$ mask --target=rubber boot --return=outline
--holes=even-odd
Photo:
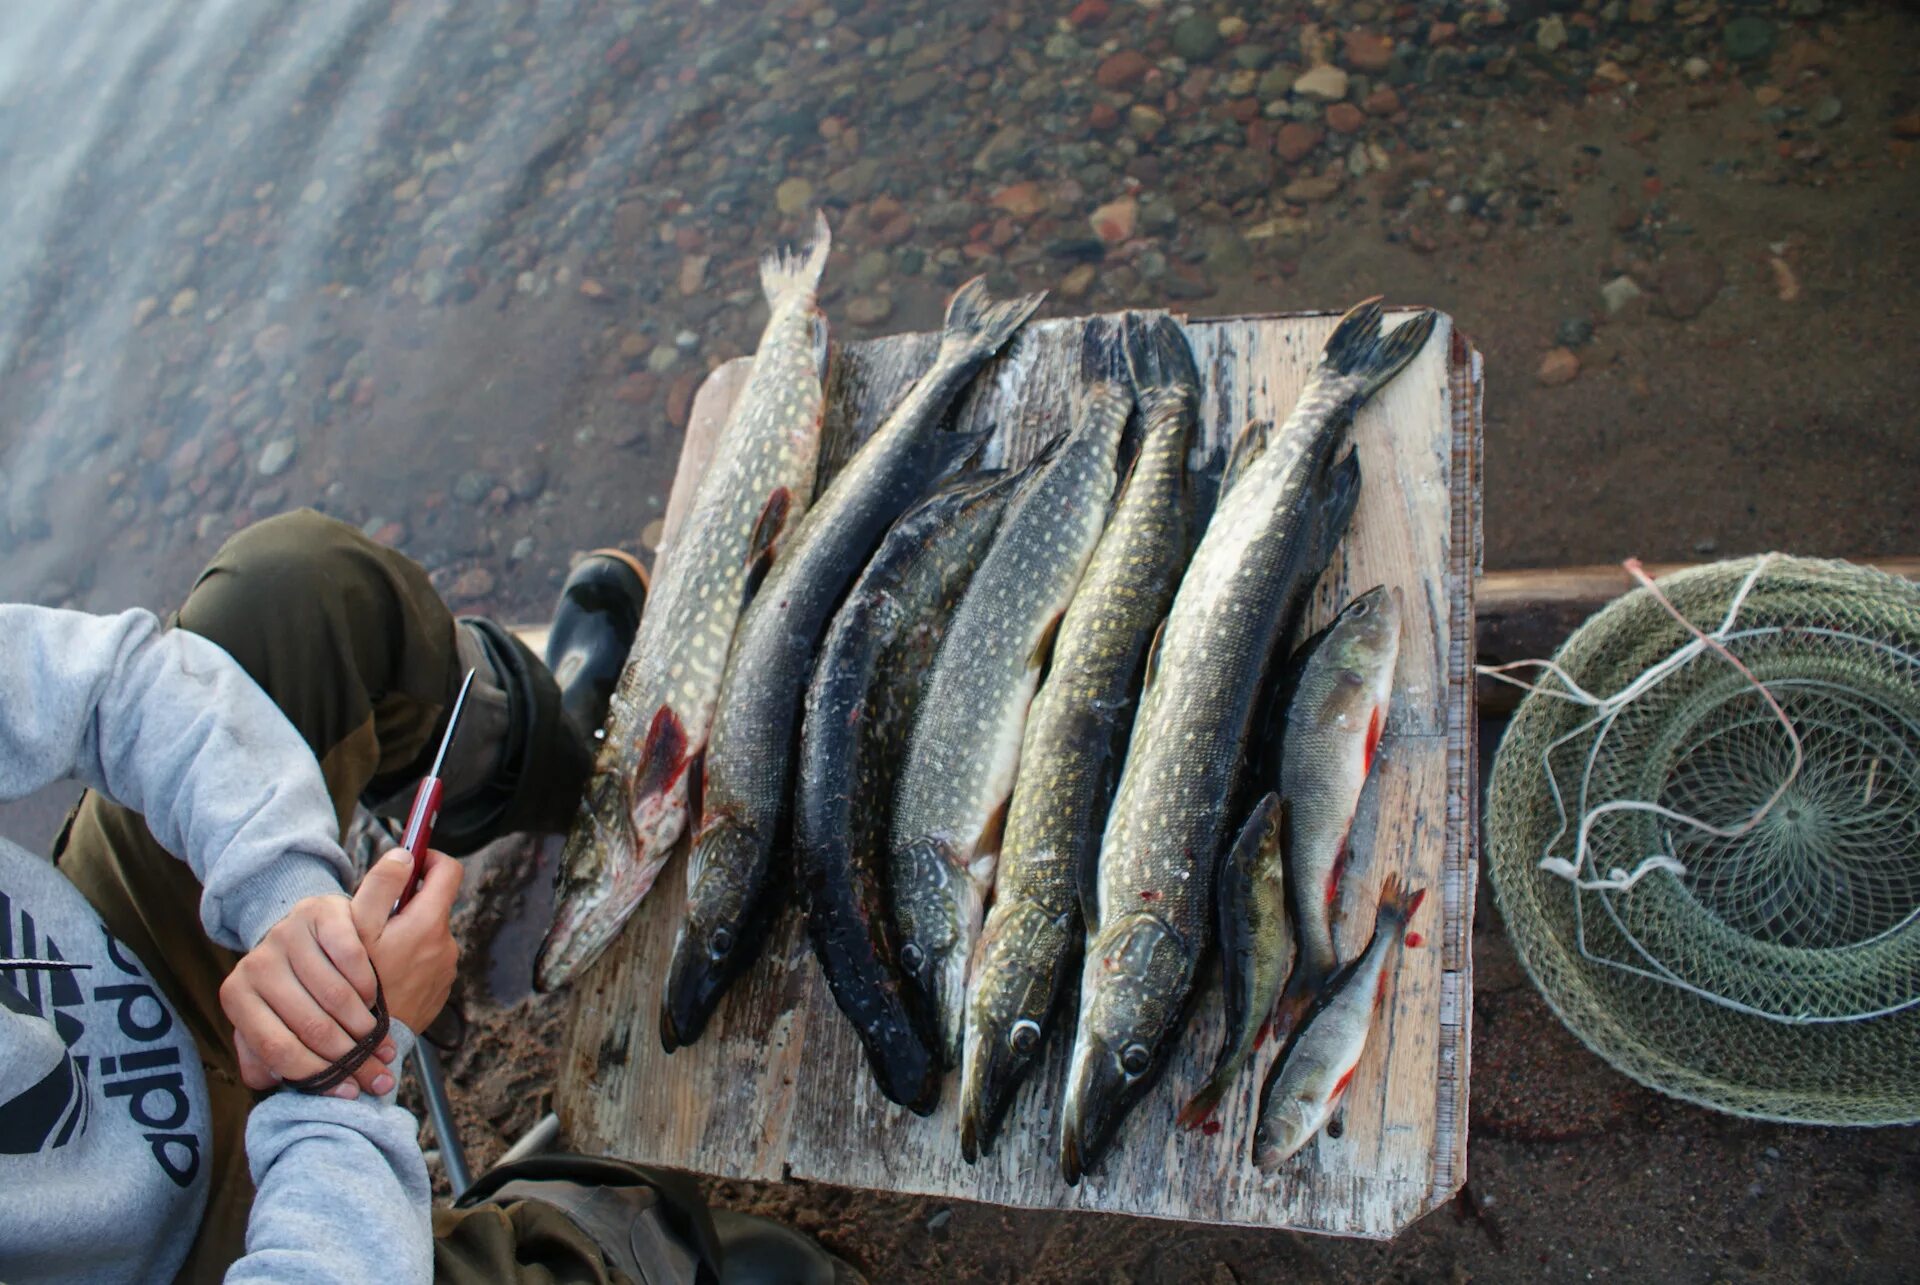
[[[435,835],[436,846],[452,855],[463,856],[506,834],[563,832],[571,823],[592,768],[596,743],[614,687],[632,645],[646,598],[646,574],[628,554],[610,550],[588,554],[564,582],[549,632],[546,659],[538,658],[520,639],[488,618],[468,617],[457,621],[456,648],[462,668],[477,674],[444,773],[447,799]]]
[[[546,643],[546,663],[557,679],[566,713],[591,740],[599,739],[613,692],[635,637],[649,588],[649,577],[638,561],[620,550],[601,550],[587,555],[575,566],[563,584]]]
[[[517,1200],[537,1200],[561,1209],[601,1249],[608,1267],[644,1285],[866,1285],[863,1275],[805,1235],[758,1216],[709,1209],[686,1177],[603,1158],[549,1153],[499,1167],[482,1176],[456,1204],[464,1208],[484,1202],[507,1204]]]

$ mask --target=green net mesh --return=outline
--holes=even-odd
[[[1574,1033],[1616,1068],[1653,1088],[1739,1115],[1828,1124],[1877,1124],[1920,1120],[1920,588],[1851,564],[1771,556],[1701,567],[1658,582],[1672,605],[1741,660],[1791,719],[1802,755],[1796,774],[1794,738],[1751,680],[1680,626],[1645,588],[1627,595],[1586,622],[1555,658],[1567,675],[1595,697],[1632,696],[1595,707],[1533,692],[1521,703],[1496,756],[1486,814],[1489,874],[1512,941],[1542,992]],[[1542,859],[1560,858],[1565,875],[1541,869]]]

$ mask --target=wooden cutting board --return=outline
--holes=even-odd
[[[1352,595],[1382,581],[1401,587],[1408,607],[1388,730],[1353,833],[1354,854],[1337,935],[1344,955],[1366,942],[1380,880],[1393,869],[1430,893],[1413,926],[1425,945],[1405,952],[1386,1009],[1348,1095],[1340,1137],[1321,1136],[1271,1179],[1247,1161],[1258,1087],[1273,1049],[1264,1049],[1222,1105],[1218,1134],[1177,1131],[1173,1115],[1205,1078],[1222,1036],[1217,967],[1202,972],[1204,990],[1166,1075],[1126,1120],[1104,1162],[1076,1189],[1061,1182],[1052,1155],[1069,1032],[1055,1033],[1046,1058],[1017,1096],[993,1155],[970,1167],[958,1152],[955,1075],[937,1112],[924,1120],[886,1101],[872,1082],[860,1044],[832,1001],[795,911],[782,915],[758,964],[735,984],[701,1041],[669,1058],[657,1041],[658,996],[685,896],[685,858],[678,854],[609,952],[578,981],[555,1101],[573,1148],[728,1178],[810,1181],[1028,1207],[1079,1209],[1386,1238],[1451,1197],[1465,1179],[1471,983],[1469,946],[1477,857],[1473,586],[1481,555],[1481,359],[1444,316],[1420,356],[1359,415],[1354,431],[1365,483],[1352,531],[1317,591],[1310,626],[1316,628]],[[1228,318],[1186,325],[1205,382],[1195,466],[1218,465],[1232,436],[1248,418],[1284,419],[1337,317],[1321,314]],[[1035,322],[975,384],[958,411],[964,427],[995,428],[994,455],[1018,463],[1066,422],[1086,319]],[[932,358],[936,338],[921,333],[839,346],[830,367],[825,468],[836,470]],[[666,514],[662,558],[672,557],[672,540],[750,364],[744,357],[714,370],[698,393]]]

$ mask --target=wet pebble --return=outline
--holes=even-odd
[[[891,296],[883,294],[857,296],[846,305],[845,314],[852,324],[863,326],[879,325],[890,317],[894,306]]]
[[[1617,315],[1641,298],[1644,293],[1631,276],[1623,275],[1614,278],[1601,286],[1600,292],[1609,315]]]
[[[1095,81],[1101,88],[1115,90],[1128,88],[1140,81],[1151,68],[1152,64],[1145,55],[1136,50],[1122,50],[1111,55],[1100,64],[1095,73]]]
[[[1538,383],[1550,387],[1561,386],[1571,382],[1580,373],[1580,363],[1578,358],[1569,348],[1557,347],[1544,354],[1536,372]]]
[[[641,546],[650,551],[657,551],[659,547],[664,534],[664,523],[662,519],[656,518],[647,523],[640,533]]]
[[[534,538],[530,535],[520,537],[511,548],[509,555],[510,560],[514,562],[521,562],[531,557],[535,551],[536,545]]]
[[[1176,22],[1171,36],[1175,52],[1190,62],[1200,62],[1210,59],[1219,49],[1221,40],[1217,22],[1202,15],[1194,15]]]
[[[1561,321],[1556,331],[1556,338],[1559,344],[1568,348],[1580,347],[1592,339],[1594,331],[1593,323],[1586,316],[1571,316]]]
[[[274,477],[285,471],[292,463],[297,446],[297,440],[291,436],[284,436],[270,441],[262,451],[256,465],[257,472],[264,477]]]
[[[455,578],[448,591],[448,596],[454,599],[474,600],[484,598],[493,592],[496,582],[495,574],[484,566],[473,566],[462,572]]]
[[[530,502],[538,497],[545,490],[548,475],[544,464],[533,462],[516,467],[506,478],[506,485],[513,498],[522,502]]]
[[[1349,134],[1358,132],[1364,126],[1365,118],[1361,109],[1350,103],[1342,101],[1331,105],[1327,108],[1325,117],[1328,127],[1336,132]]]
[[[1675,319],[1689,319],[1697,315],[1712,302],[1724,285],[1724,269],[1718,259],[1704,251],[1688,250],[1673,254],[1659,266],[1655,280],[1659,311]]]
[[[1349,77],[1347,72],[1328,63],[1311,68],[1292,82],[1292,93],[1324,102],[1333,102],[1346,98],[1349,86]]]
[[[1318,127],[1298,122],[1290,122],[1280,127],[1274,138],[1274,151],[1284,160],[1290,163],[1298,163],[1311,153],[1319,144],[1324,136],[1324,131]]]
[[[812,183],[805,178],[793,177],[780,182],[775,189],[774,197],[776,206],[782,214],[792,217],[805,213],[812,206],[814,191]]]
[[[453,486],[453,497],[463,504],[474,505],[483,501],[497,483],[491,474],[477,470],[467,470],[458,475]]]
[[[190,287],[181,289],[173,296],[169,304],[168,311],[170,316],[178,318],[183,316],[194,308],[198,301],[198,291]]]
[[[1104,244],[1113,245],[1126,241],[1134,235],[1138,219],[1138,204],[1135,198],[1127,196],[1096,208],[1090,219],[1090,225],[1095,236]]]
[[[1844,113],[1844,106],[1840,98],[1830,95],[1820,98],[1814,105],[1810,114],[1815,123],[1821,125],[1830,125],[1839,121]]]
[[[1729,20],[1722,32],[1723,43],[1729,57],[1742,62],[1757,61],[1771,52],[1776,40],[1776,27],[1770,19],[1754,15],[1743,15]]]
[[[1063,299],[1077,301],[1084,299],[1091,289],[1096,277],[1097,270],[1091,263],[1078,265],[1067,272],[1060,282],[1058,292]]]
[[[1343,52],[1342,59],[1346,66],[1354,70],[1375,73],[1386,71],[1391,65],[1394,47],[1393,39],[1385,34],[1360,30],[1343,32]]]

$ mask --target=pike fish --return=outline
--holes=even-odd
[[[707,760],[700,828],[689,859],[687,913],[680,926],[661,1001],[661,1043],[668,1053],[697,1039],[727,986],[756,956],[775,908],[775,854],[788,844],[792,779],[806,691],[820,642],[841,599],[896,517],[927,490],[930,479],[950,470],[979,444],[973,436],[943,427],[956,400],[984,363],[1010,340],[1041,302],[1041,294],[990,304],[981,279],[960,288],[950,303],[936,358],[878,430],[859,447],[791,535],[789,550],[773,568],[742,617],[723,679]]]
[[[1425,896],[1425,889],[1408,892],[1397,874],[1390,874],[1381,889],[1373,937],[1363,953],[1343,968],[1321,992],[1306,1019],[1290,1038],[1266,1078],[1252,1144],[1252,1161],[1264,1173],[1271,1174],[1324,1127],[1348,1089],[1387,993],[1389,975],[1399,956],[1407,926]]]
[[[1352,822],[1384,730],[1400,640],[1401,596],[1382,585],[1353,600],[1326,629],[1306,644],[1281,729],[1279,790],[1284,803],[1284,846],[1287,856],[1289,894],[1300,957],[1274,1017],[1273,1032],[1284,1039],[1340,964],[1332,933]]]
[[[1058,626],[1100,537],[1114,496],[1117,444],[1132,408],[1132,395],[1117,383],[1092,384],[1080,401],[1069,438],[1015,501],[953,618],[930,675],[896,790],[890,844],[893,905],[902,937],[902,964],[935,1018],[939,1053],[948,1068],[960,1062],[965,1016],[965,986],[1017,768],[1027,715]]]
[[[1240,784],[1243,752],[1256,711],[1261,676],[1347,526],[1359,493],[1358,463],[1351,453],[1336,464],[1357,408],[1419,352],[1433,326],[1433,313],[1423,314],[1384,335],[1376,299],[1357,306],[1335,328],[1290,417],[1255,457],[1244,461],[1219,501],[1149,658],[1145,687],[1101,849],[1082,978],[1079,1020],[1061,1115],[1059,1159],[1064,1178],[1075,1184],[1101,1154],[1121,1119],[1155,1079],[1177,1032],[1211,934],[1215,910],[1212,884],[1228,814]]]
[[[1049,672],[1032,706],[1021,749],[994,893],[968,986],[961,1097],[961,1147],[970,1162],[986,1151],[1016,1089],[1036,1058],[1082,934],[1080,901],[1098,848],[1132,717],[1146,648],[1173,595],[1187,548],[1186,459],[1199,389],[1199,375],[1183,332],[1170,317],[1129,314],[1125,324],[1125,347],[1141,421],[1140,445],[1119,499],[1060,625]]]
[[[536,985],[544,991],[560,986],[603,951],[650,888],[684,830],[699,777],[731,641],[743,609],[787,542],[814,490],[823,418],[827,328],[815,297],[831,244],[824,215],[816,215],[815,241],[804,255],[769,254],[761,264],[761,283],[771,311],[748,378],[722,430],[685,520],[660,565],[629,658],[611,702],[610,718],[576,825],[561,858],[553,922],[536,961]]]
[[[1276,700],[1261,776],[1280,793],[1268,793],[1222,864],[1218,914],[1228,1034],[1210,1080],[1183,1112],[1179,1122],[1190,1127],[1208,1118],[1267,1028],[1284,1039],[1338,966],[1331,926],[1351,822],[1385,724],[1400,631],[1400,594],[1382,585],[1352,600],[1329,625],[1304,644],[1288,666],[1293,673]],[[1297,938],[1300,955],[1289,980],[1286,969]],[[1284,979],[1289,1002],[1279,1002]]]
[[[794,801],[794,859],[812,945],[836,1001],[862,1040],[876,1080],[886,1097],[923,1115],[931,1112],[939,1099],[941,1070],[931,1018],[907,988],[899,963],[899,940],[887,894],[887,836],[894,770],[905,750],[919,696],[948,622],[1023,477],[998,471],[964,475],[897,521],[832,621],[807,694]]]

